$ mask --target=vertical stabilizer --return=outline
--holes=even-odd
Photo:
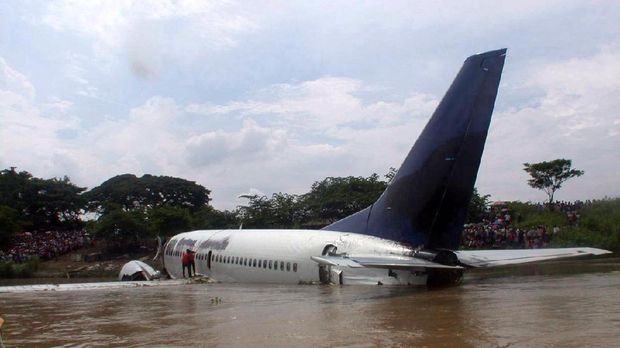
[[[463,66],[387,189],[373,205],[357,213],[336,222],[323,229],[329,230],[360,233],[409,243],[416,247],[457,249],[481,159],[505,59],[506,49],[501,49],[471,56],[465,61]]]

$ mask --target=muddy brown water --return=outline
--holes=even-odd
[[[0,314],[6,321],[3,330],[5,347],[98,347],[204,346],[209,347],[330,347],[334,346],[355,347],[395,346],[418,347],[620,347],[620,258],[602,259],[554,262],[541,265],[507,268],[492,271],[470,270],[461,286],[436,290],[373,286],[293,286],[218,284],[199,284],[96,290],[32,292],[0,294]]]

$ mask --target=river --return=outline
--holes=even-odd
[[[189,284],[151,287],[9,293],[0,293],[0,314],[6,321],[3,330],[5,347],[91,347],[104,346],[129,347],[174,346],[240,347],[249,346],[288,347],[292,346],[313,347],[341,346],[349,347],[403,346],[410,347],[545,347],[620,346],[620,258],[601,259],[550,262],[544,264],[467,272],[462,286],[433,290],[414,288],[375,286],[322,286],[310,285],[288,286],[225,284]]]

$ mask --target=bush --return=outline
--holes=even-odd
[[[540,209],[539,206],[528,203],[514,202],[510,202],[508,205],[510,211],[513,217],[514,226],[518,228],[525,229],[534,228],[540,226],[546,226],[548,230],[554,227],[568,226],[569,222],[565,214],[560,212],[550,211],[546,209]]]
[[[40,261],[37,256],[31,258],[27,261],[22,263],[6,262],[0,262],[0,278],[28,278],[32,276],[38,269]]]

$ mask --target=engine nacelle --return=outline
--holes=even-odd
[[[462,279],[463,271],[462,269],[427,269],[427,286],[432,287],[437,287],[458,285]],[[449,250],[441,249],[439,250],[422,250],[416,251],[413,255],[413,257],[418,258],[448,266],[459,266],[459,261],[457,255]]]

